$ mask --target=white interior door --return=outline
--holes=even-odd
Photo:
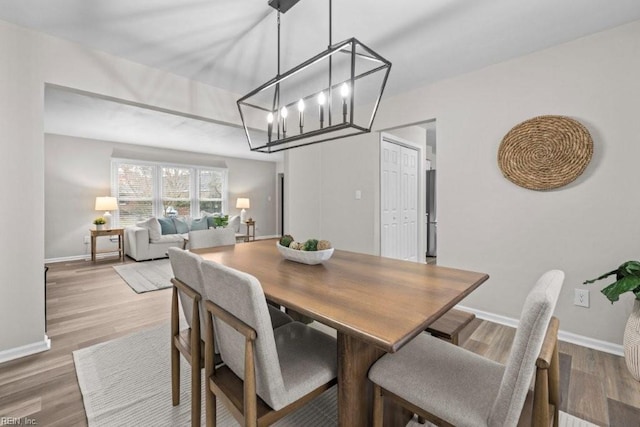
[[[401,251],[401,259],[413,261],[418,261],[418,229],[417,225],[418,211],[418,154],[417,150],[401,147],[401,202],[402,210],[401,214],[402,228],[401,239],[399,243]]]
[[[407,260],[418,261],[418,184],[419,170],[418,151],[387,141],[383,140],[381,147],[381,256]]]
[[[381,255],[385,257],[395,258],[399,258],[400,249],[398,243],[400,240],[400,215],[398,191],[400,184],[400,146],[383,140],[381,152],[381,191]]]

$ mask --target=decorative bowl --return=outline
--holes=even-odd
[[[334,248],[324,250],[312,251],[308,251],[296,250],[285,247],[276,242],[276,245],[280,253],[285,259],[300,263],[311,265],[319,264],[329,259],[332,255],[334,251]]]

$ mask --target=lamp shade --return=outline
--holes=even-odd
[[[95,206],[95,211],[113,211],[118,210],[118,203],[116,197],[96,197]]]
[[[236,204],[236,208],[239,209],[249,209],[250,207],[250,199],[248,198],[238,198]]]

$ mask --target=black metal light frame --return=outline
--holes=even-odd
[[[241,98],[237,102],[240,115],[251,151],[271,153],[370,132],[386,85],[391,66],[390,62],[355,38],[351,38],[329,46],[328,49],[314,56],[284,73],[280,75],[279,69],[280,43],[279,39],[280,15],[281,10],[278,8],[278,74],[270,80]],[[332,103],[328,102],[328,126],[319,128],[293,135],[280,134],[280,127],[277,128],[276,139],[269,140],[265,143],[254,143],[251,138],[249,125],[242,107],[251,108],[268,113],[276,113],[283,107],[292,108],[298,101],[280,105],[280,83],[327,58],[329,59],[328,84],[324,90],[328,91],[330,98],[332,92],[346,82],[352,90],[349,100],[348,113],[340,123],[333,124],[332,117]],[[355,82],[366,77],[379,72],[384,73],[377,96],[373,102],[373,108],[367,124],[355,124]],[[336,82],[332,82],[332,57],[337,54],[350,55],[350,74],[348,79]],[[271,106],[260,105],[250,101],[254,96],[274,88],[273,102]],[[374,62],[373,68],[356,75],[356,59],[362,59]],[[274,7],[287,5],[287,11],[297,0],[291,4],[280,0]],[[318,91],[300,98],[305,101],[316,96]],[[331,44],[331,18],[329,40]]]

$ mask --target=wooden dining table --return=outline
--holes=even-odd
[[[371,426],[372,386],[366,375],[372,364],[386,352],[395,352],[489,278],[487,274],[393,259],[339,250],[335,250],[331,258],[321,264],[308,265],[286,260],[280,255],[274,239],[221,247],[191,250],[204,258],[251,274],[259,280],[268,299],[331,327],[337,331],[338,385],[338,417],[339,427]],[[400,425],[393,419],[385,420],[385,425]],[[387,410],[390,418],[403,416]]]

